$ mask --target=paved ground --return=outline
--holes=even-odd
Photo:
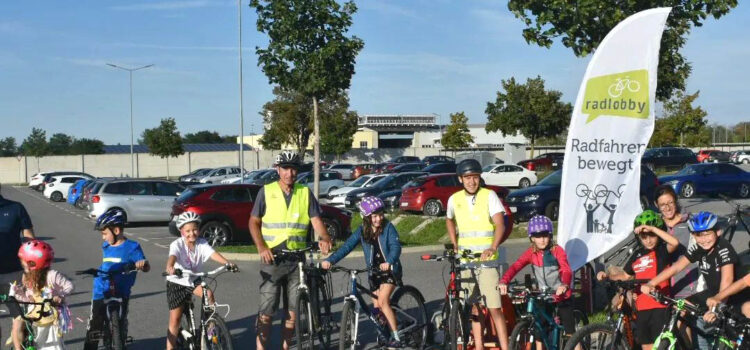
[[[31,215],[38,236],[53,245],[56,251],[55,268],[67,274],[75,282],[76,290],[68,299],[75,321],[75,329],[67,337],[67,343],[71,349],[81,348],[88,316],[92,280],[73,275],[74,271],[98,266],[101,260],[101,234],[92,230],[93,224],[83,213],[65,203],[52,203],[36,192],[26,188],[3,187],[3,196],[23,203]],[[140,242],[154,269],[151,273],[140,274],[132,295],[130,317],[130,333],[135,339],[132,349],[164,349],[167,320],[167,311],[164,282],[159,272],[163,269],[167,256],[167,246],[175,238],[169,235],[167,226],[159,226],[144,226],[125,229],[128,236]],[[233,335],[236,349],[255,349],[253,328],[258,302],[257,294],[259,279],[258,262],[244,261],[238,263],[242,271],[238,274],[227,274],[220,277],[218,293],[221,302],[233,305],[227,320]],[[405,283],[414,285],[423,293],[428,303],[428,315],[437,309],[444,289],[443,264],[420,262],[418,251],[403,254],[402,259],[405,269]],[[728,214],[731,208],[727,203],[713,199],[695,199],[681,202],[686,211],[711,210],[721,214]],[[502,245],[507,249],[508,261],[514,261],[529,244],[522,240]],[[344,277],[339,275],[334,280],[334,294],[337,304],[333,311],[340,312],[341,298],[345,285]],[[733,243],[739,252],[748,246],[747,234],[739,233]],[[363,266],[362,258],[352,258],[345,261],[348,266]],[[0,323],[6,334],[9,329],[8,317],[0,317]],[[365,342],[373,342],[372,331],[366,335]],[[279,329],[278,323],[274,329],[277,338]],[[365,321],[365,330],[371,327]],[[270,348],[279,348],[277,343]],[[750,201],[742,201],[747,205]]]

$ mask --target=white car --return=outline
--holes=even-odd
[[[733,152],[732,156],[730,159],[731,162],[738,164],[742,163],[743,164],[750,164],[750,151],[742,150],[741,151],[737,151]]]
[[[60,202],[67,199],[68,191],[71,186],[77,181],[81,179],[91,179],[87,176],[75,175],[60,175],[58,176],[53,176],[50,181],[45,185],[44,192],[44,196],[56,202]]]
[[[388,175],[383,174],[381,175],[370,174],[361,176],[356,180],[352,182],[345,187],[340,188],[330,192],[328,196],[329,196],[329,200],[327,204],[334,206],[341,207],[345,206],[344,202],[347,194],[351,191],[359,188],[368,187]]]
[[[35,189],[39,191],[43,190],[42,183],[46,175],[50,173],[51,172],[42,172],[34,174],[30,177],[28,187]]]
[[[517,165],[505,164],[492,164],[484,167],[483,172],[481,176],[487,185],[493,185],[509,187],[517,187],[524,188],[536,184],[538,180],[535,172]]]
[[[242,172],[239,167],[229,166],[231,167],[224,167],[216,168],[211,171],[205,176],[198,181],[201,183],[219,183],[223,180],[229,178],[235,177],[239,177],[239,175]]]
[[[262,169],[260,170],[256,170],[249,172],[244,175],[244,179],[243,183],[249,183],[263,175],[269,171],[276,171],[273,169]],[[243,177],[238,176],[236,177],[228,178],[221,181],[222,184],[230,184],[239,183]]]
[[[345,186],[344,182],[341,178],[341,174],[334,171],[321,171],[319,178],[319,196],[327,196],[332,191]],[[300,184],[305,185],[312,190],[314,186],[314,172],[306,172],[304,173],[298,174],[296,182]]]

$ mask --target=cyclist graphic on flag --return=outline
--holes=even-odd
[[[593,190],[589,188],[587,184],[580,183],[576,188],[576,195],[585,199],[583,206],[586,213],[586,233],[606,233],[611,234],[614,222],[614,216],[624,190],[625,184],[619,186],[616,192],[608,189],[605,185],[601,184],[596,185]],[[597,211],[606,213],[606,218],[602,220],[601,214],[597,216]]]

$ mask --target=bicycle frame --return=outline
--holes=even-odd
[[[548,315],[544,309],[544,305],[536,305],[545,302],[538,300],[542,297],[529,295],[526,308],[527,314],[521,318],[531,319],[537,334],[544,335],[540,340],[543,344],[545,349],[552,350],[556,350],[560,349],[559,338],[564,329],[562,325],[557,323],[554,316]],[[552,326],[552,342],[550,342],[548,331],[545,331],[543,321]],[[534,340],[532,334],[532,341]]]
[[[201,275],[199,284],[203,291],[201,299],[201,310],[199,322],[196,324],[193,310],[194,306],[192,299],[185,306],[184,313],[187,315],[190,322],[190,330],[182,329],[182,336],[189,342],[198,349],[200,348],[200,340],[207,337],[206,331],[208,322],[214,319],[218,308],[227,308],[224,318],[230,313],[231,307],[227,304],[219,304],[215,302],[213,306],[209,306],[208,292],[213,292],[204,277],[217,274],[226,268],[222,266],[214,270]],[[195,337],[196,334],[200,334],[200,337]]]
[[[19,306],[41,306],[37,317],[30,317],[23,311],[19,316],[23,319],[27,334],[24,338],[21,345],[24,350],[34,350],[36,349],[34,341],[35,341],[36,335],[34,331],[33,323],[34,323],[49,315],[53,306],[56,306],[51,301],[51,299],[44,300],[43,302],[24,302],[16,300],[15,297],[8,295],[0,295],[0,303],[14,303]]]
[[[652,293],[652,296],[658,301],[662,303],[667,303],[671,304],[671,313],[669,321],[663,328],[661,332],[654,341],[653,347],[657,349],[662,341],[667,341],[669,344],[667,348],[669,350],[675,349],[675,346],[679,341],[681,348],[687,348],[687,343],[677,329],[677,323],[681,312],[686,311],[692,314],[701,314],[696,306],[690,306],[684,299],[673,299],[657,293]]]

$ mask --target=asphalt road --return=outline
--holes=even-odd
[[[88,317],[92,283],[91,279],[73,275],[74,271],[99,266],[101,259],[101,235],[93,230],[93,222],[85,217],[84,213],[65,203],[53,203],[34,191],[26,188],[2,187],[4,197],[24,203],[32,218],[37,236],[53,245],[56,253],[54,268],[64,273],[73,280],[76,288],[73,294],[67,300],[72,310],[75,325],[75,329],[66,336],[66,344],[72,349],[81,349]],[[160,273],[166,261],[169,243],[174,239],[165,224],[157,226],[126,227],[126,235],[140,242],[153,267],[152,272],[139,274],[130,302],[129,333],[135,340],[132,349],[164,349],[168,313],[165,292],[165,282]],[[233,306],[227,318],[236,349],[255,349],[254,326],[258,304],[258,287],[259,281],[258,262],[244,261],[238,262],[241,272],[237,274],[226,274],[219,277],[218,300]],[[416,286],[424,295],[427,301],[428,317],[439,307],[444,288],[444,265],[439,263],[427,263],[419,260],[420,252],[404,253],[402,260],[404,267],[404,283]],[[710,210],[720,214],[728,214],[732,207],[718,199],[700,198],[680,201],[684,209],[691,212]],[[507,249],[507,261],[513,261],[529,246],[524,240],[502,245]],[[334,281],[335,312],[339,313],[341,308],[341,298],[346,285],[343,275],[337,274]],[[733,243],[739,252],[748,247],[748,235],[738,232]],[[364,321],[363,326],[365,344],[373,345],[374,336],[368,321]],[[345,259],[345,265],[350,267],[363,266],[364,262],[359,258]],[[10,328],[8,316],[1,316],[0,323],[6,337]],[[277,319],[274,328],[274,339],[278,339],[280,327]],[[273,343],[272,349],[280,348],[277,341]],[[750,200],[740,202],[749,205]]]

